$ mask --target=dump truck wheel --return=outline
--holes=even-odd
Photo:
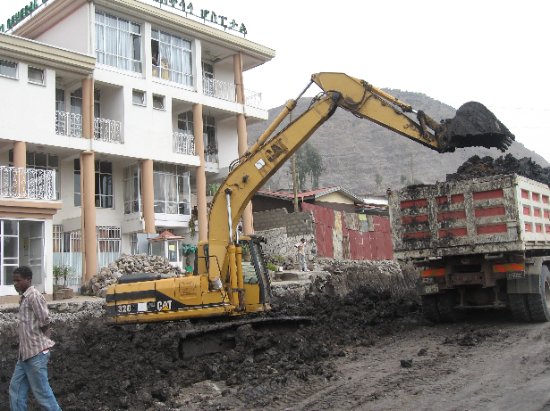
[[[422,298],[422,308],[423,316],[428,320],[434,322],[440,322],[441,320],[437,305],[437,295],[424,295],[420,298]]]
[[[508,297],[509,303],[509,307],[512,313],[513,318],[517,321],[524,322],[531,322],[531,316],[527,302],[527,294],[509,294]]]
[[[449,292],[447,293],[438,295],[438,308],[441,319],[441,321],[446,322],[456,322],[460,321],[464,319],[465,313],[462,311],[455,308],[457,304],[456,299],[456,292]]]
[[[549,307],[550,303],[550,272],[547,266],[543,265],[539,279],[539,294],[527,294],[527,300],[528,306],[531,316],[532,321],[537,322],[546,322],[550,321],[550,311]]]

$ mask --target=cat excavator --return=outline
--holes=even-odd
[[[167,321],[222,316],[241,316],[270,310],[271,295],[270,279],[262,255],[260,238],[242,235],[237,228],[241,215],[253,196],[267,181],[308,139],[339,108],[345,109],[358,117],[372,121],[400,135],[441,153],[453,152],[456,148],[474,146],[495,147],[504,152],[515,138],[492,113],[478,102],[467,103],[458,110],[456,117],[438,122],[384,91],[376,88],[367,82],[342,73],[322,72],[313,75],[308,85],[296,99],[287,101],[281,112],[252,146],[231,165],[229,173],[214,196],[208,218],[208,240],[199,242],[193,275],[166,278],[153,274],[134,274],[122,276],[116,284],[109,287],[106,297],[107,313],[111,322],[119,324]],[[279,127],[297,106],[297,102],[314,82],[322,90],[312,101],[308,108],[284,127]]]

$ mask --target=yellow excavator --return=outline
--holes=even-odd
[[[269,310],[271,295],[270,279],[262,255],[260,238],[240,235],[237,225],[246,206],[257,191],[338,108],[344,108],[360,118],[367,119],[399,134],[439,152],[451,152],[460,147],[476,146],[497,147],[504,152],[515,138],[492,113],[479,103],[467,103],[458,110],[455,118],[438,122],[387,93],[362,80],[340,73],[324,72],[312,75],[310,83],[295,100],[289,100],[281,112],[254,144],[233,164],[227,177],[213,198],[208,220],[208,242],[199,242],[194,275],[166,278],[151,274],[134,274],[121,277],[117,283],[109,288],[106,296],[107,314],[113,323],[135,323],[177,320],[221,316],[239,316]],[[287,116],[295,109],[297,102],[314,82],[323,91],[313,99],[308,109],[291,121],[280,131],[276,131]]]

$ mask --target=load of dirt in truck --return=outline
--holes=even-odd
[[[515,139],[515,137],[501,121],[488,109],[483,104],[476,102],[469,102],[464,104],[458,109],[454,118],[443,120],[441,124],[443,130],[440,135],[442,139],[448,147],[455,148],[473,147],[476,146],[490,148],[494,147],[505,152]]]
[[[484,157],[472,156],[457,169],[456,173],[451,174],[447,174],[446,181],[457,181],[483,177],[492,175],[509,174],[517,174],[550,186],[550,167],[544,168],[528,157],[518,159],[510,154],[495,159],[488,156]]]

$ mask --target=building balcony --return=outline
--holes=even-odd
[[[51,170],[9,167],[7,166],[0,166],[0,198],[14,198],[40,200],[57,200],[56,181],[56,170]]]
[[[173,136],[174,152],[181,154],[195,155],[195,149],[194,136],[183,132],[173,132]]]
[[[203,77],[203,93],[208,96],[210,96],[232,102],[236,102],[236,93],[235,84],[211,78]]]
[[[219,162],[218,155],[218,151],[217,147],[213,146],[207,146],[204,151],[205,161],[207,163],[213,163],[217,164]]]
[[[68,136],[73,137],[82,137],[82,115],[75,113],[60,111],[56,111],[55,124],[56,129],[56,134]]]
[[[261,93],[245,89],[244,91],[245,103],[246,106],[257,108],[261,108]]]
[[[101,118],[94,118],[94,139],[97,140],[106,142],[124,144],[122,133],[122,123],[119,121],[109,119]]]
[[[94,140],[123,144],[124,143],[122,133],[122,123],[119,121],[102,118],[94,118]],[[82,137],[82,114],[60,111],[56,111],[55,128],[57,134],[72,137]]]
[[[203,92],[205,95],[221,99],[232,102],[236,102],[236,88],[234,83],[219,80],[211,78],[203,77]],[[260,108],[261,104],[261,93],[256,92],[245,89],[245,105],[256,108]]]

